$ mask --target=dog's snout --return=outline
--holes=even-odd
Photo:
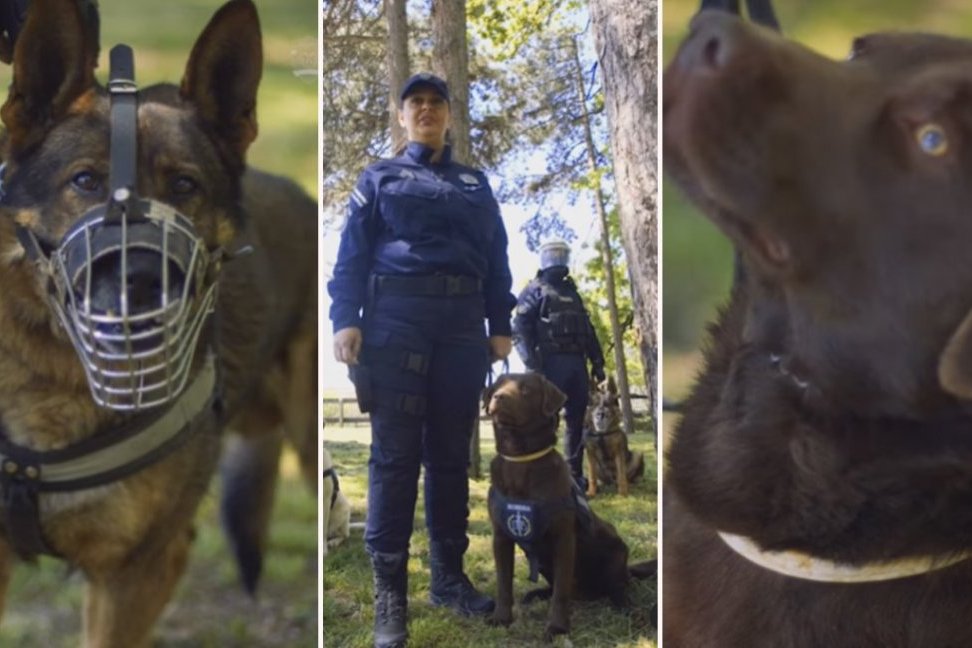
[[[693,20],[691,37],[679,53],[676,64],[686,71],[717,72],[726,68],[736,53],[741,29],[740,21],[735,17],[723,11],[703,11]]]
[[[104,256],[93,263],[91,273],[91,307],[100,312],[122,313],[123,308],[122,299],[127,302],[124,307],[131,315],[158,309],[165,302],[171,302],[179,299],[187,278],[179,266],[170,260],[164,260],[161,254],[147,250],[129,250],[124,255],[120,252]]]

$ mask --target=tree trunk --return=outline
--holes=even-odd
[[[405,144],[406,134],[398,120],[398,112],[399,94],[409,74],[408,29],[406,9],[407,0],[384,0],[384,7],[388,28],[388,36],[386,62],[388,72],[389,90],[388,112],[391,143],[391,149],[394,155]]]
[[[623,243],[629,264],[634,307],[651,413],[653,417],[657,411],[657,230],[656,226],[657,150],[656,124],[657,114],[657,0],[590,0],[590,9],[605,88],[605,100],[608,111]]]
[[[434,0],[432,4],[433,54],[433,64],[435,73],[447,81],[450,93],[450,137],[453,159],[464,164],[471,164],[470,148],[470,124],[468,94],[468,56],[466,10],[466,0]]]
[[[614,273],[614,264],[608,220],[600,177],[597,173],[597,155],[591,125],[591,118],[587,103],[587,96],[577,41],[575,37],[572,41],[574,60],[574,80],[578,94],[578,101],[583,118],[582,125],[590,170],[595,179],[594,190],[594,201],[601,228],[602,261],[604,265],[611,332],[614,340],[614,354],[617,376],[617,385],[620,395],[623,427],[626,434],[631,435],[634,431],[634,427],[623,341],[623,334],[618,313]]]
[[[466,0],[433,0],[431,9],[433,41],[433,67],[436,74],[446,80],[450,94],[450,123],[449,140],[452,147],[452,157],[456,161],[470,165],[470,124],[468,100],[468,56],[466,10]],[[482,477],[480,442],[479,416],[473,423],[470,451],[469,477],[478,478]]]

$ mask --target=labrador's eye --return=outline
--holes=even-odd
[[[936,123],[927,123],[918,128],[915,133],[916,140],[922,151],[931,156],[938,157],[945,155],[948,150],[948,141],[944,129]]]

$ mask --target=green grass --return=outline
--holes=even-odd
[[[491,628],[481,619],[463,619],[446,610],[432,608],[429,603],[428,540],[424,526],[423,504],[420,496],[410,550],[409,573],[409,623],[410,645],[423,648],[524,647],[550,645],[541,642],[548,606],[546,602],[514,607],[515,621],[509,628]],[[325,561],[323,614],[325,645],[329,648],[370,648],[373,618],[371,574],[360,530],[353,530],[350,540],[329,553]],[[654,582],[634,581],[631,590],[632,605],[629,611],[616,611],[605,601],[572,603],[572,632],[569,639],[557,638],[554,646],[643,648],[656,646],[651,617],[656,596]],[[591,500],[595,512],[614,524],[630,548],[632,563],[656,557],[657,526],[655,457],[650,438],[645,434],[635,434],[630,441],[632,449],[646,452],[646,476],[635,485],[627,499],[616,496],[610,488]],[[356,436],[359,441],[327,442],[340,476],[342,489],[352,503],[352,521],[364,521],[367,484],[368,428],[334,430],[328,426],[325,436],[345,439]],[[495,580],[486,499],[488,479],[471,482],[470,547],[465,558],[465,570],[475,585],[482,591],[495,595]],[[518,599],[535,586],[527,578],[527,565],[521,551],[517,550],[513,595]],[[484,470],[495,453],[485,425],[482,445]]]

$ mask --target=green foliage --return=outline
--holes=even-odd
[[[429,582],[427,559],[428,542],[423,523],[424,512],[420,496],[410,550],[409,573],[409,622],[410,644],[427,648],[538,647],[550,645],[541,640],[547,609],[546,602],[514,606],[515,621],[508,629],[490,627],[481,619],[463,619],[448,611],[431,607],[427,601]],[[370,648],[373,617],[370,568],[359,531],[352,531],[352,537],[325,558],[323,616],[325,645],[329,648]],[[572,608],[572,631],[569,642],[561,637],[552,646],[597,646],[653,648],[655,644],[651,623],[657,596],[654,582],[635,581],[631,589],[632,609],[618,612],[605,601],[573,603]],[[631,496],[625,498],[603,491],[590,502],[597,513],[614,524],[630,547],[632,562],[650,559],[657,554],[656,462],[649,437],[638,434],[630,440],[632,450],[645,451],[646,475],[633,486]],[[476,587],[492,595],[496,592],[486,500],[487,480],[470,483],[470,547],[465,557],[465,570]],[[327,443],[341,477],[341,486],[352,505],[352,521],[364,520],[368,454],[366,429],[359,429],[360,442]],[[535,586],[526,579],[527,566],[521,551],[517,550],[513,595],[518,599]],[[484,425],[483,457],[488,462],[494,454],[489,434]],[[348,439],[347,431],[328,428],[328,433]]]
[[[622,331],[625,358],[629,387],[633,390],[645,390],[645,381],[634,323],[633,303],[629,273],[621,244],[620,219],[616,208],[608,212],[609,235],[614,262],[614,277],[618,315]],[[575,278],[584,298],[596,333],[603,349],[607,374],[617,375],[615,358],[612,350],[615,343],[611,329],[601,238],[593,245],[596,253],[590,257],[583,270]]]

